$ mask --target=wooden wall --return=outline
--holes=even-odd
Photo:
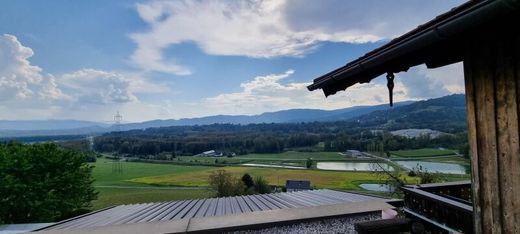
[[[464,63],[468,118],[468,137],[472,161],[472,179],[476,233],[520,233],[520,153],[519,130],[520,86],[520,36],[515,36],[502,39],[491,39],[476,41],[468,43]]]

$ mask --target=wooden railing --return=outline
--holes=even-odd
[[[404,194],[404,200],[405,206],[404,210],[408,216],[422,221],[429,227],[442,232],[452,232],[473,233],[473,209],[471,203],[471,184],[466,182],[462,183],[431,184],[423,185],[402,187]]]

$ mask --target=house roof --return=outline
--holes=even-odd
[[[351,62],[314,80],[313,84],[307,87],[311,91],[321,88],[326,96],[332,95],[357,83],[366,83],[385,73],[395,73],[408,70],[410,67],[422,64],[426,64],[428,68],[434,68],[462,61],[464,54],[464,48],[468,41],[488,37],[493,37],[500,33],[513,33],[519,30],[514,22],[520,22],[520,2],[513,0],[471,0],[445,13],[438,16],[432,20],[403,35]]]
[[[311,189],[311,186],[310,181],[303,180],[287,180],[286,183],[286,189]]]
[[[165,221],[177,221],[195,218],[215,217],[226,216],[273,210],[289,210],[295,208],[302,208],[315,207],[329,205],[365,202],[384,202],[389,200],[383,198],[352,193],[324,189],[318,190],[242,196],[219,198],[202,199],[149,203],[140,204],[122,205],[94,212],[81,216],[60,222],[48,227],[42,229],[39,231],[67,230],[119,225],[135,224],[140,223],[151,223]]]

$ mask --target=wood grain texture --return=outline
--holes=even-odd
[[[520,233],[520,160],[520,130],[519,125],[520,95],[520,40],[517,35],[515,38],[497,39],[493,41],[482,41],[469,43],[464,62],[465,81],[468,112],[468,138],[472,160],[473,193],[475,216],[475,233]]]

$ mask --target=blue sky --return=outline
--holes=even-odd
[[[194,1],[73,1],[65,0],[37,1],[20,0],[16,1],[0,1],[0,119],[76,119],[100,121],[109,121],[118,109],[127,121],[136,121],[203,116],[218,114],[252,114],[294,108],[310,108],[331,109],[388,102],[384,80],[378,79],[370,84],[356,85],[347,91],[325,99],[321,92],[309,92],[304,88],[314,78],[342,65],[382,45],[392,38],[399,35],[453,7],[459,5],[461,1],[439,0],[435,1],[399,0],[394,1],[356,0],[350,1],[336,0]],[[434,70],[418,67],[397,76],[396,100],[415,100],[463,92],[461,64]]]

